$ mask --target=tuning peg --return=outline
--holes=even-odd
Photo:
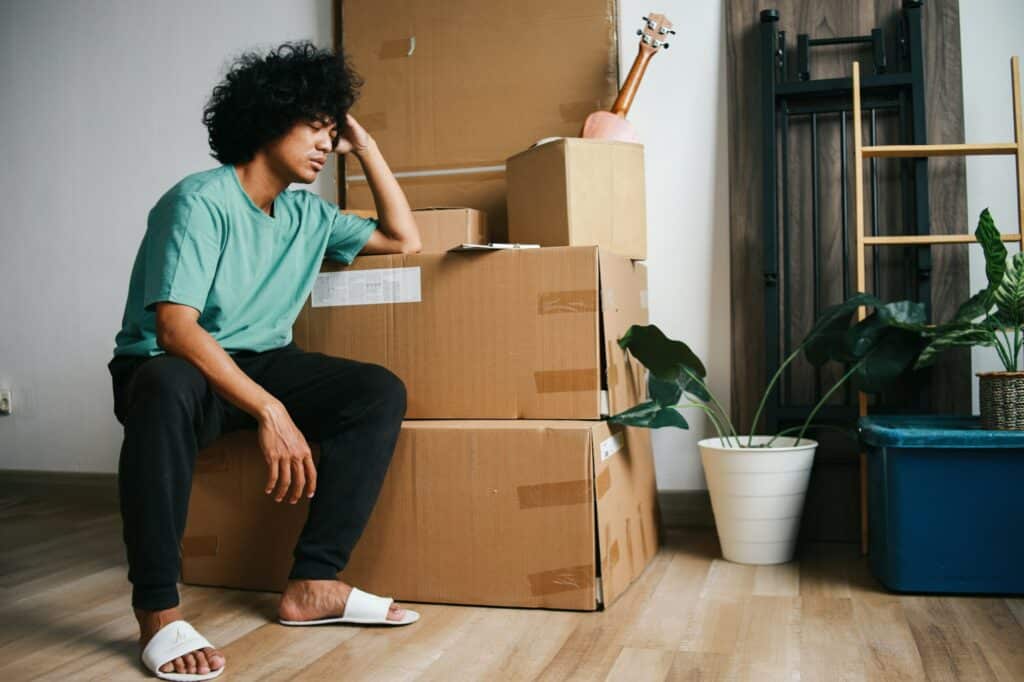
[[[668,32],[669,34],[674,35],[676,34],[676,31],[672,29],[669,29]]]
[[[666,49],[670,48],[669,47],[669,43],[668,42],[664,42],[662,46]]]
[[[637,29],[637,35],[643,35],[643,30],[641,29]]]

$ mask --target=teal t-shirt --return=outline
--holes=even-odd
[[[166,193],[149,213],[147,229],[135,259],[121,329],[116,337],[114,355],[154,356],[164,352],[156,342],[155,303],[166,301],[191,306],[201,313],[198,322],[227,352],[263,351],[287,345],[292,340],[292,326],[311,290],[324,258],[351,263],[377,226],[377,221],[340,213],[337,206],[306,190],[282,192],[274,201],[273,218],[259,209],[243,189],[233,166],[226,165],[187,177]]]

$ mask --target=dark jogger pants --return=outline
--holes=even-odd
[[[394,450],[406,405],[405,387],[395,375],[380,366],[306,352],[293,344],[263,353],[242,352],[232,356],[244,372],[282,402],[307,441],[320,443],[317,489],[294,553],[292,579],[332,579],[343,569],[370,516]],[[108,364],[113,383],[115,414],[125,429],[119,464],[120,503],[134,607],[149,610],[167,609],[178,604],[179,546],[184,530],[196,453],[225,432],[258,427],[253,418],[219,396],[196,367],[180,357],[160,355],[153,357],[116,357]]]

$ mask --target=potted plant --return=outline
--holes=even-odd
[[[863,391],[874,394],[913,365],[924,343],[919,328],[925,321],[924,305],[907,301],[886,304],[872,296],[859,294],[826,310],[797,348],[783,361],[766,387],[749,430],[741,434],[706,384],[706,368],[685,342],[669,339],[654,325],[631,327],[618,343],[648,369],[648,400],[609,418],[618,424],[654,428],[669,426],[689,428],[680,408],[695,408],[704,412],[719,435],[699,442],[717,529],[724,557],[733,562],[755,564],[783,563],[792,560],[804,500],[817,443],[804,437],[820,408],[849,380]],[[846,365],[846,371],[813,407],[803,425],[768,435],[754,435],[762,410],[785,370],[802,353],[816,367],[835,360]],[[851,326],[851,319],[860,306],[874,307],[871,315]]]
[[[983,346],[995,348],[1005,371],[980,373],[980,402],[982,427],[989,429],[1024,430],[1024,372],[1021,365],[1021,353],[1024,346],[1024,253],[1018,253],[1010,259],[989,211],[985,209],[980,216],[975,235],[983,249],[986,263],[987,287],[964,302],[951,322],[933,327],[922,327],[921,330],[930,341],[916,362],[917,368],[932,364],[938,355],[949,348],[961,346]]]

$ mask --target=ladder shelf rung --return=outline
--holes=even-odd
[[[862,153],[865,158],[910,158],[944,156],[996,155],[1015,155],[1018,151],[1018,145],[1014,143],[992,143],[990,144],[956,144],[867,146],[862,147]]]
[[[976,238],[971,234],[928,234],[926,235],[908,235],[864,236],[864,246],[895,245],[931,245],[976,243]],[[1005,242],[1017,242],[1022,240],[1022,234],[1001,234],[1001,240]]]

